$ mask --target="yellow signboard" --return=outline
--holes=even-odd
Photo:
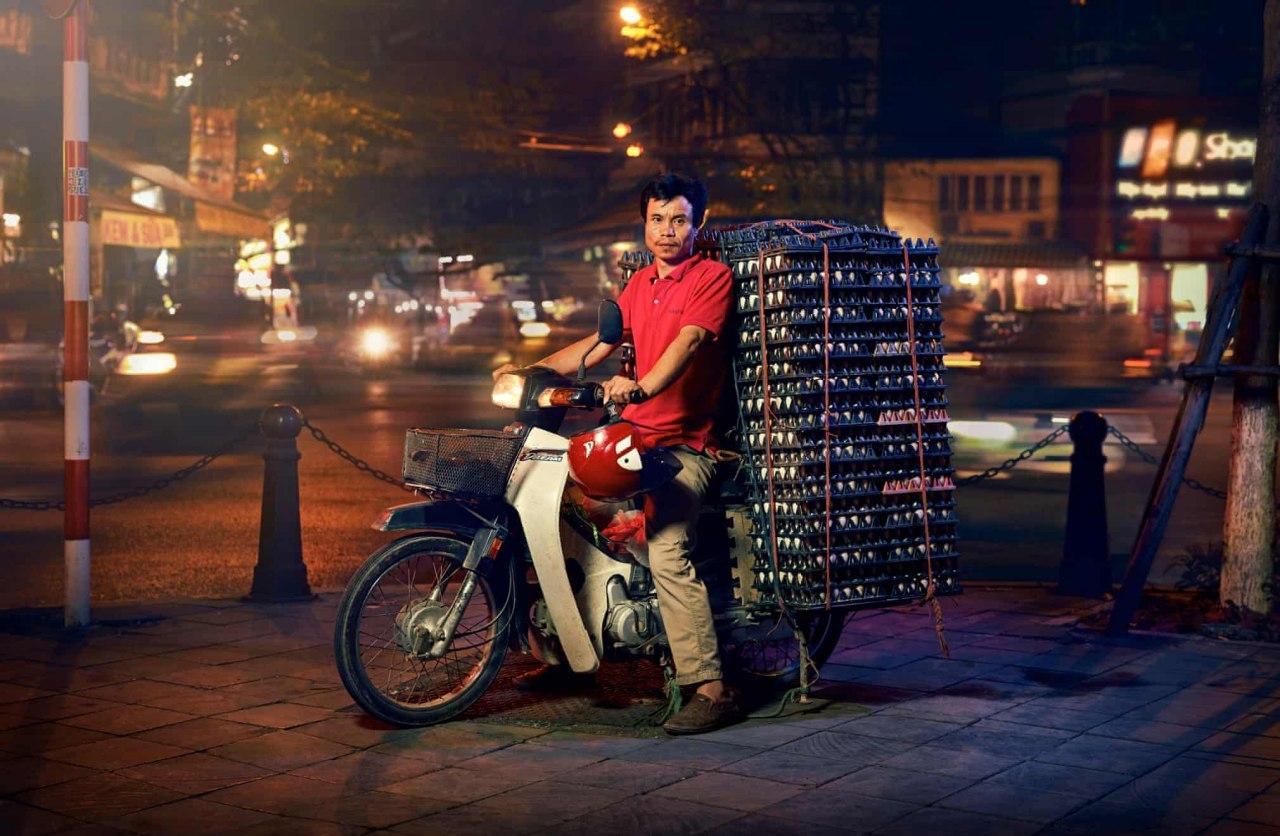
[[[107,245],[154,249],[169,248],[179,248],[181,244],[177,223],[173,218],[166,216],[124,212],[104,209],[101,214],[101,243]]]

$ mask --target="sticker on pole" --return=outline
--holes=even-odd
[[[66,194],[69,196],[89,196],[89,177],[88,168],[84,167],[69,167],[66,171]]]
[[[74,8],[79,0],[42,0],[42,5],[47,15],[54,19],[59,19],[68,15]]]

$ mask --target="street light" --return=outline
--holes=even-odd
[[[625,6],[620,9],[619,14],[621,20],[626,24],[632,26],[638,25],[643,19],[641,12],[634,6]]]
[[[639,158],[644,152],[643,146],[637,143],[629,145],[626,150],[626,155],[631,158]]]
[[[632,132],[632,128],[628,123],[622,122],[618,122],[614,127],[612,131],[614,137],[620,139],[621,139],[627,136]]]
[[[260,147],[262,151],[269,156],[276,156],[280,151],[279,146],[273,143],[267,142]]]

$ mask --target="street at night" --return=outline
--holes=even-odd
[[[1280,836],[1280,0],[520,0],[0,0],[0,835],[29,836],[504,834],[775,836],[956,834]]]

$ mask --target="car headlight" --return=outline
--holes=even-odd
[[[389,333],[382,328],[369,328],[361,334],[361,348],[367,354],[374,357],[380,357],[391,351],[392,343]]]
[[[522,337],[533,339],[545,338],[550,334],[551,330],[549,323],[535,321],[525,322],[520,325],[519,332]]]
[[[137,335],[137,343],[143,345],[156,345],[164,342],[165,338],[162,332],[154,330],[140,330]]]
[[[130,354],[124,357],[116,371],[122,375],[156,375],[169,373],[176,368],[176,356],[170,352],[147,352]]]
[[[524,400],[524,390],[527,378],[516,374],[506,373],[499,376],[494,385],[491,396],[493,404],[501,408],[514,409],[519,409]]]

